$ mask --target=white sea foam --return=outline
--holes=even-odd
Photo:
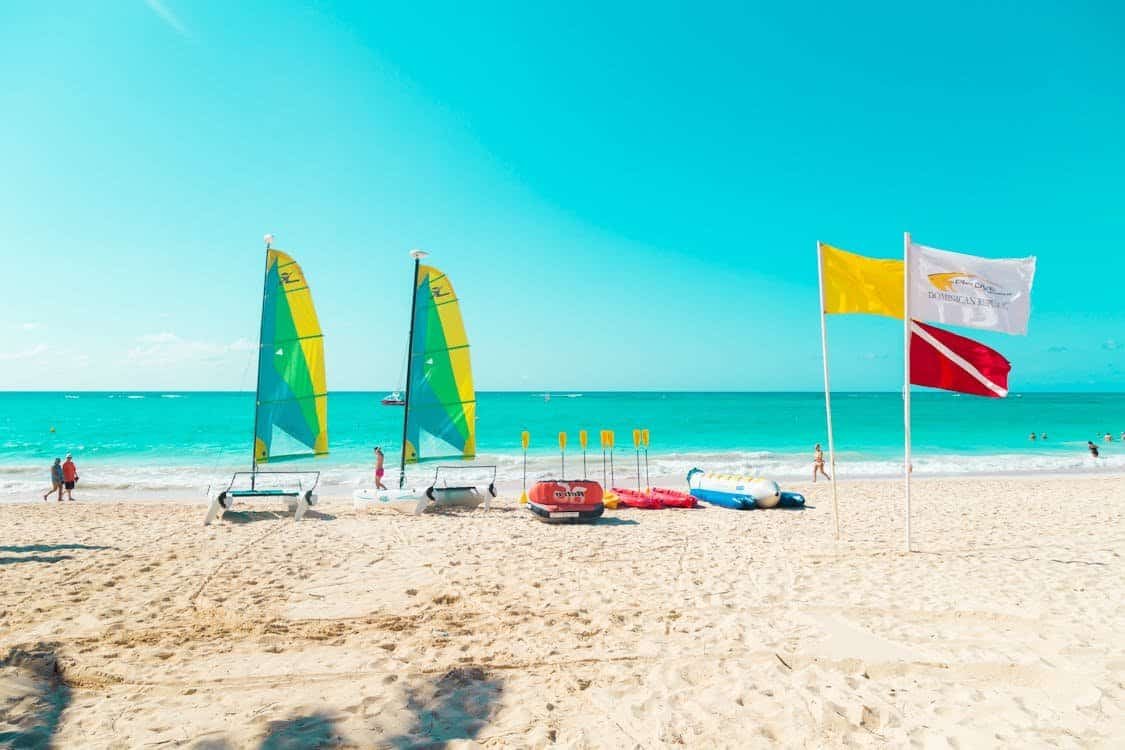
[[[204,498],[209,490],[227,486],[234,471],[244,471],[246,466],[236,463],[167,465],[142,462],[98,462],[87,460],[80,463],[82,479],[75,493],[82,499],[100,500],[136,498]],[[1114,454],[1095,460],[1076,452],[1032,454],[965,455],[943,454],[914,456],[914,476],[998,475],[1015,474],[1125,474],[1125,454]],[[649,456],[648,477],[670,481],[697,467],[708,471],[770,477],[779,481],[808,480],[812,471],[808,456],[753,452],[695,452]],[[372,483],[372,466],[366,462],[327,463],[318,461],[285,466],[298,471],[320,471],[320,491],[326,495],[349,495],[353,489]],[[49,462],[44,464],[0,464],[0,502],[38,499],[49,484]],[[407,467],[407,486],[429,485],[438,474],[437,481],[487,483],[492,472],[454,463],[455,470],[437,469],[436,463]],[[840,479],[891,478],[902,476],[901,460],[841,456],[836,461]],[[496,465],[496,482],[510,486],[519,484],[523,476],[523,454],[481,454],[472,466]],[[612,464],[613,479],[609,480],[610,462],[605,463],[606,482],[627,487],[637,481],[637,463],[633,450],[615,452]],[[527,481],[558,477],[563,474],[558,455],[533,455],[527,461]],[[587,454],[585,475],[602,482],[603,467],[600,452]],[[570,478],[584,475],[581,452],[567,453],[565,475]],[[392,484],[397,482],[397,466],[387,467]],[[642,455],[641,474],[645,469]]]

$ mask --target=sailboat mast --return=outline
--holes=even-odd
[[[252,457],[251,489],[254,489],[255,477],[257,466],[256,457],[257,423],[260,395],[259,391],[261,378],[260,374],[261,370],[266,304],[268,289],[269,255],[273,237],[271,233],[264,236],[265,248],[265,263],[263,277],[262,303],[261,307],[257,364],[255,374],[255,403],[252,427],[251,453]]]
[[[409,329],[403,419],[401,459],[400,457],[400,470],[399,489],[403,489],[405,482],[405,472],[407,437],[407,429],[410,405],[411,386],[411,372],[413,356],[413,342],[417,297],[418,278],[420,270],[420,259],[425,254],[420,251],[416,250],[411,253],[414,259],[413,281],[411,288],[411,308]]]

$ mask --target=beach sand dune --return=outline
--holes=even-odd
[[[553,527],[536,522],[508,499],[492,510],[406,516],[385,512],[357,513],[346,503],[323,503],[300,524],[262,504],[204,528],[202,506],[172,503],[5,505],[0,513],[0,743],[68,747],[406,747],[431,745],[517,747],[997,746],[1120,747],[1125,740],[1125,490],[1120,479],[960,479],[917,481],[914,554],[903,554],[899,485],[888,482],[841,484],[844,541],[834,543],[829,486],[802,486],[812,507],[803,511],[620,511],[595,526]]]

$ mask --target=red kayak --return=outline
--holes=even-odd
[[[698,507],[698,500],[690,494],[670,489],[662,488],[654,488],[650,491],[650,495],[661,502],[665,507],[674,508],[694,508]]]
[[[619,497],[620,503],[628,507],[642,509],[662,509],[665,507],[663,503],[651,494],[640,490],[619,488],[612,489]]]

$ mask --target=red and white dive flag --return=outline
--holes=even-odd
[[[1008,375],[1012,366],[1000,353],[974,340],[912,320],[910,343],[910,380],[912,384],[995,398],[1007,397],[1008,392]]]

